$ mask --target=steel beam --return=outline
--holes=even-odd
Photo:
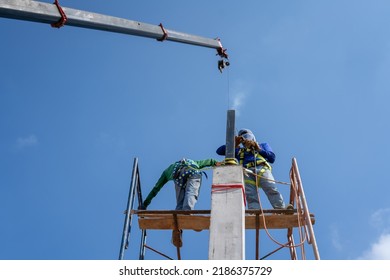
[[[226,148],[225,157],[226,159],[230,159],[235,158],[235,110],[228,110],[227,113],[227,117],[226,136]]]
[[[161,25],[153,25],[116,17],[63,7],[62,8],[67,18],[65,25],[111,32],[120,33],[130,35],[146,37],[161,40],[165,40],[206,47],[215,49],[220,52],[224,53],[219,39],[211,39],[166,29]],[[62,18],[56,5],[37,1],[21,0],[0,0],[0,17],[29,21],[51,24],[59,22]]]

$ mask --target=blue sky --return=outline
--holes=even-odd
[[[44,24],[0,18],[1,49],[0,84],[0,222],[0,259],[77,259],[107,260],[118,258],[133,161],[136,156],[139,160],[144,198],[166,167],[172,162],[183,157],[195,159],[215,158],[222,160],[214,151],[225,141],[227,109],[236,110],[236,128],[252,128],[259,141],[269,143],[275,152],[274,177],[280,181],[288,181],[292,157],[297,159],[310,210],[316,217],[315,232],[321,258],[334,260],[359,259],[390,259],[390,195],[387,166],[390,155],[388,126],[389,112],[390,35],[389,24],[390,3],[386,1],[202,1],[69,1],[60,1],[63,6],[164,26],[169,29],[210,38],[220,37],[230,56],[231,67],[222,74],[218,72],[215,50],[194,46],[66,26],[58,30]],[[183,259],[207,259],[208,232],[185,231],[182,252]],[[170,231],[148,231],[148,245],[174,258],[176,249],[170,245]],[[175,204],[173,183],[167,183],[148,209],[172,209]],[[139,231],[135,221],[125,259],[138,259]],[[210,209],[210,179],[204,179],[197,209]],[[261,256],[278,247],[262,231],[261,236]],[[247,259],[253,259],[254,249],[253,233],[247,233]],[[275,239],[283,240],[286,232],[273,232]],[[161,259],[157,254],[147,251],[147,259]],[[274,258],[287,259],[287,252],[279,252]],[[278,189],[288,198],[288,189],[282,185]],[[264,208],[271,207],[260,191]]]

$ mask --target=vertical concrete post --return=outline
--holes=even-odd
[[[209,244],[209,260],[241,260],[245,259],[245,199],[243,175],[242,167],[238,165],[227,165],[218,167],[213,170],[213,178],[211,200],[210,235]],[[235,110],[228,110],[227,115],[226,138],[226,146],[225,159],[235,159]]]
[[[209,260],[245,260],[245,201],[242,166],[236,165],[225,165],[227,166],[216,167],[213,171],[213,179],[211,200],[210,236],[209,241]]]

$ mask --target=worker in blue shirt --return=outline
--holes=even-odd
[[[269,201],[274,209],[285,209],[285,204],[282,196],[275,185],[274,176],[273,178],[271,165],[275,160],[275,155],[268,143],[262,143],[258,144],[252,131],[248,129],[241,129],[235,139],[236,148],[235,149],[235,157],[244,168],[249,170],[252,172],[244,172],[244,179],[246,198],[248,206],[248,209],[260,209],[259,197],[257,189],[258,187],[263,189]],[[217,149],[216,153],[219,155],[226,155],[226,146],[223,145]],[[291,209],[291,204],[287,209]]]

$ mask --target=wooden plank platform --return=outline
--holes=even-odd
[[[140,229],[171,230],[175,228],[175,217],[176,217],[179,229],[204,230],[208,230],[210,225],[210,210],[179,211],[159,210],[161,211],[147,210],[137,211],[133,210],[132,213],[138,215],[138,221]],[[300,215],[294,210],[263,210],[262,212],[259,210],[246,210],[245,223],[247,229],[256,229],[256,219],[258,219],[258,228],[262,229],[266,228],[271,229],[278,229],[298,227],[305,224],[304,217],[302,213]],[[313,225],[315,222],[314,214],[310,214],[311,222]]]

